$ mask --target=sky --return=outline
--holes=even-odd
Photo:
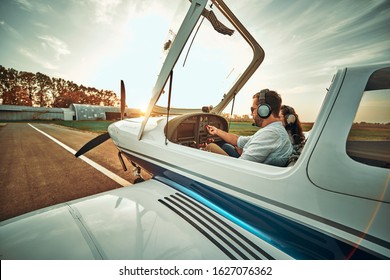
[[[53,77],[59,77],[87,86],[114,91],[119,95],[121,78],[126,83],[127,106],[146,109],[162,60],[162,46],[167,37],[167,32],[176,11],[171,5],[188,0],[12,0],[0,0],[0,65],[20,71],[40,72]],[[252,94],[263,88],[274,89],[280,93],[284,103],[295,108],[302,121],[315,121],[328,87],[338,68],[366,64],[390,62],[390,0],[243,0],[239,1],[225,0],[240,20],[257,40],[265,51],[265,60],[236,99],[234,113],[239,114],[249,114]],[[196,99],[206,98],[210,93],[205,90],[197,94]],[[235,60],[240,60],[242,54],[236,50],[232,54]],[[206,81],[201,85],[206,89],[211,81]]]

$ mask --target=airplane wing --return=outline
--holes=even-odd
[[[0,252],[3,259],[58,259],[62,260],[71,259],[109,259],[113,260],[134,259],[138,260],[147,259],[221,259],[263,258],[262,253],[248,247],[251,242],[244,231],[237,226],[212,213],[199,203],[158,181],[152,179],[136,185],[122,188],[38,210],[0,223]],[[239,245],[234,244],[232,240],[240,240]],[[229,235],[229,239],[223,236]],[[197,212],[192,211],[196,208]]]

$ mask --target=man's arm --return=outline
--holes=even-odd
[[[238,135],[226,132],[213,126],[206,126],[207,129],[209,134],[217,136],[221,138],[226,142],[235,146],[237,146],[237,141],[239,137]]]

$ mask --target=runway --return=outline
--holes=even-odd
[[[55,125],[47,124],[10,123],[0,126],[0,221],[38,209],[75,199],[129,185],[130,187],[134,179],[130,171],[124,172],[117,156],[117,149],[110,139],[84,155],[87,159],[83,160],[74,156],[72,151],[76,151],[87,142],[99,134],[84,132]],[[93,167],[87,163],[91,159]],[[101,170],[107,170],[104,175]],[[130,170],[129,163],[126,163]]]

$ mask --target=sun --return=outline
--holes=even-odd
[[[144,114],[146,113],[148,106],[147,104],[141,104],[143,105],[139,106],[140,111]]]

